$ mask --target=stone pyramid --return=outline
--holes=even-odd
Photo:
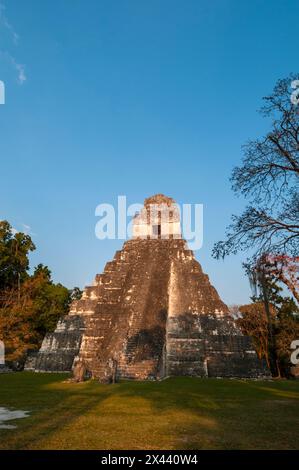
[[[34,367],[36,371],[73,371],[75,379],[79,381],[90,377],[106,382],[121,378],[143,380],[182,375],[206,377],[259,377],[269,375],[264,364],[259,361],[249,338],[241,334],[227,308],[185,242],[181,237],[179,215],[173,200],[162,195],[157,195],[145,200],[144,209],[134,219],[132,239],[125,242],[121,251],[117,251],[112,261],[107,263],[103,273],[96,276],[94,284],[85,288],[82,298],[72,303],[69,314],[60,320],[54,333],[47,335],[37,356]],[[159,207],[154,216],[149,209],[154,205]],[[166,209],[168,217],[163,217]]]

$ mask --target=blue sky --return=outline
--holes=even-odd
[[[121,246],[121,241],[99,241],[95,236],[95,207],[102,202],[116,203],[117,195],[127,195],[128,203],[141,202],[150,195],[162,192],[179,202],[204,203],[204,246],[195,255],[226,303],[246,303],[251,293],[240,264],[248,254],[231,257],[222,262],[211,259],[212,244],[222,238],[231,214],[240,212],[246,203],[231,192],[229,178],[232,168],[241,161],[241,144],[264,133],[269,124],[256,112],[263,96],[271,91],[276,80],[298,70],[299,35],[298,30],[299,2],[295,0],[204,0],[125,0],[121,1],[79,0],[0,0],[2,6],[0,24],[0,78],[6,85],[6,104],[0,106],[0,155],[1,161],[0,218],[9,220],[16,229],[29,231],[38,249],[31,257],[32,265],[42,262],[49,266],[55,280],[70,286],[88,284]]]

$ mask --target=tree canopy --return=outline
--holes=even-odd
[[[259,359],[265,359],[269,368],[274,376],[289,376],[291,367],[290,360],[291,351],[290,348],[291,342],[299,337],[299,309],[292,298],[283,295],[283,289],[279,286],[275,277],[268,277],[265,279],[269,306],[268,315],[265,306],[263,292],[259,290],[255,291],[251,304],[240,306],[239,309],[241,316],[237,321],[243,333],[251,337]]]
[[[30,252],[35,250],[35,246],[30,236],[20,232],[14,232],[10,224],[6,221],[0,221],[0,290],[19,285],[18,282],[22,281],[26,278],[29,267],[29,258],[28,256]]]
[[[51,271],[47,266],[40,264],[35,267],[31,276],[29,272],[29,254],[36,248],[30,237],[20,232],[15,232],[7,221],[0,221],[0,339],[5,342],[6,354],[6,360],[13,365],[23,365],[28,350],[38,349],[45,334],[54,330],[59,318],[68,313],[69,305],[72,300],[80,298],[82,292],[78,287],[70,290],[60,284],[55,284],[52,279]]]

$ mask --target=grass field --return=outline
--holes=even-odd
[[[186,378],[174,378],[159,382],[124,382],[113,385],[104,385],[91,381],[79,384],[65,382],[67,375],[24,373],[0,374],[0,407],[30,411],[30,416],[13,422],[18,428],[11,430],[0,429],[0,449],[299,449],[299,381],[266,382]]]

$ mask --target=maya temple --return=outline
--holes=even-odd
[[[142,211],[133,218],[133,235],[106,265],[103,273],[96,275],[93,285],[85,287],[82,298],[72,303],[69,314],[60,319],[54,332],[47,334],[37,355],[26,367],[38,371],[59,372],[72,371],[76,381],[93,378],[103,382],[109,382],[120,379],[153,380],[173,376],[228,377],[252,378],[268,376],[268,372],[264,364],[258,359],[250,339],[241,333],[230,314],[228,308],[222,301],[181,235],[179,211],[173,199],[160,194],[146,199]]]

